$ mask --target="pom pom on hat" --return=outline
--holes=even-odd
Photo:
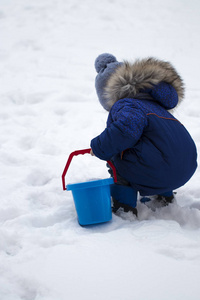
[[[122,62],[118,62],[116,58],[116,57],[111,54],[107,53],[103,53],[96,58],[95,63],[95,68],[98,74],[97,75],[95,81],[95,85],[97,94],[100,102],[105,109],[109,111],[111,107],[110,103],[110,99],[108,99],[106,92],[106,86],[110,77],[115,73],[116,69],[122,65]]]
[[[103,69],[108,65],[106,64],[117,62],[116,57],[111,54],[107,53],[104,53],[100,55],[96,58],[95,63],[95,68],[97,72],[98,74],[102,68]]]

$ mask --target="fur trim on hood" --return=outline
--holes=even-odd
[[[184,85],[183,81],[180,76],[172,65],[168,62],[163,61],[150,57],[150,58],[139,60],[137,60],[132,64],[126,61],[122,64],[116,68],[116,70],[112,73],[107,82],[104,95],[108,102],[108,106],[111,108],[116,101],[123,98],[134,97],[141,91],[146,89],[151,88],[161,82],[165,82],[171,84],[175,89],[178,95],[178,102],[180,103],[184,96]]]

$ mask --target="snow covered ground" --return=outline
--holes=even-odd
[[[199,81],[200,53],[200,2],[196,0],[150,0],[103,0],[99,1],[85,0],[0,0],[0,201],[0,300],[7,300],[108,300],[113,299],[118,300],[197,300],[200,296],[200,170],[198,169],[192,179],[184,186],[177,190],[177,204],[152,212],[142,204],[138,204],[139,218],[137,219],[129,213],[113,217],[112,221],[106,224],[85,228],[79,227],[71,192],[62,192],[61,175],[69,154],[74,150],[88,148],[90,144],[90,140],[104,129],[107,114],[99,105],[94,87],[94,60],[101,52],[109,52],[115,55],[118,60],[152,56],[171,61],[182,76],[186,85],[186,98],[174,113],[192,134],[199,152],[200,148],[200,85]],[[66,182],[77,182],[86,181],[92,178],[107,178],[105,163],[89,155],[75,157],[66,178]]]

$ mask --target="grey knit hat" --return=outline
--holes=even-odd
[[[107,98],[106,96],[106,92],[105,90],[107,82],[110,76],[111,76],[118,66],[119,66],[123,63],[117,61],[117,59],[111,54],[107,53],[103,53],[96,58],[95,63],[95,68],[98,74],[96,77],[95,84],[96,90],[99,100],[101,104],[104,108],[105,109],[109,111],[111,107],[110,108],[108,96]]]

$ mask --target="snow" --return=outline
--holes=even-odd
[[[199,19],[200,5],[199,1],[177,0],[153,1],[119,0],[84,1],[72,0],[0,0],[0,137],[0,300],[78,300],[143,299],[154,300],[194,300],[199,299],[200,261],[200,173],[199,169],[186,185],[177,190],[177,204],[152,212],[145,205],[138,203],[138,219],[129,213],[122,213],[118,216],[114,215],[111,222],[86,228],[79,226],[71,192],[64,192],[62,188],[61,175],[69,154],[74,150],[88,148],[90,144],[90,140],[104,129],[107,115],[98,102],[94,86],[95,71],[94,60],[101,52],[110,52],[120,60],[125,59],[133,60],[139,57],[153,56],[171,61],[184,79],[186,86],[186,98],[175,112],[176,117],[186,126],[200,151],[200,92],[199,83],[200,23]],[[104,162],[88,155],[74,157],[66,177],[66,182],[84,182],[93,178],[107,178],[108,174]]]

